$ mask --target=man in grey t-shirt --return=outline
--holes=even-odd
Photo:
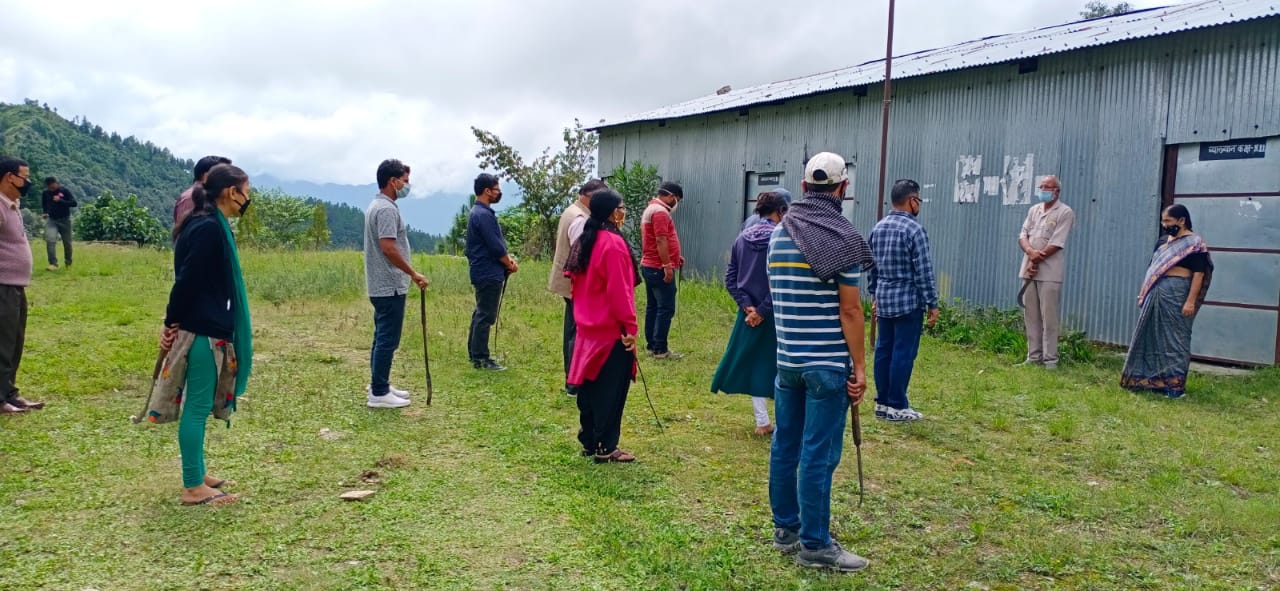
[[[410,405],[410,392],[392,388],[389,381],[390,368],[400,341],[410,280],[423,290],[429,285],[428,279],[410,267],[410,248],[407,237],[407,227],[400,215],[396,201],[407,197],[410,191],[410,167],[397,160],[391,159],[381,162],[376,174],[379,191],[366,211],[364,239],[364,255],[367,291],[374,310],[375,331],[371,351],[371,379],[367,394],[367,406],[373,408],[401,408]]]

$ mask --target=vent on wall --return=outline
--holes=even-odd
[[[1026,74],[1036,72],[1038,69],[1038,58],[1029,58],[1017,62],[1018,72],[1020,74]]]

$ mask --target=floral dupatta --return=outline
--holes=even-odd
[[[1205,253],[1208,258],[1209,249],[1201,237],[1195,233],[1166,242],[1158,247],[1153,256],[1139,294],[1139,307],[1145,303],[1147,295],[1159,280],[1171,269],[1188,256],[1199,253]],[[1211,258],[1199,291],[1196,297],[1197,308],[1202,305],[1210,285],[1213,272],[1213,266]]]

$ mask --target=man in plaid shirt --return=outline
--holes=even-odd
[[[873,312],[878,318],[879,332],[875,350],[874,377],[877,392],[875,418],[896,422],[916,421],[924,417],[910,407],[907,395],[908,386],[919,347],[926,311],[928,324],[932,326],[938,319],[938,297],[930,253],[927,232],[917,220],[921,205],[918,182],[904,179],[896,182],[892,190],[893,211],[876,225],[869,238],[876,265],[870,274],[867,290],[873,299]]]

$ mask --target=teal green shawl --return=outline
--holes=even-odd
[[[247,299],[247,294],[242,274],[236,243],[228,221],[221,211],[217,210],[216,215],[223,229],[227,247],[227,257],[235,290],[233,294],[234,320],[233,344],[237,363],[235,388],[234,393],[237,398],[245,392],[251,371],[253,358],[252,328]]]

